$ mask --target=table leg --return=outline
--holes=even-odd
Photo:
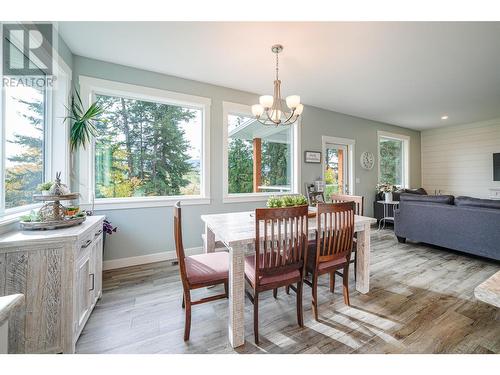
[[[245,282],[244,277],[244,259],[245,247],[239,246],[229,247],[229,326],[228,332],[230,344],[234,348],[243,345],[245,341],[244,326]]]
[[[357,271],[356,280],[356,290],[364,294],[369,293],[370,262],[370,254],[371,250],[370,239],[370,230],[371,232],[370,224],[365,224],[364,230],[357,232],[357,253],[356,258],[357,262],[356,267]]]
[[[215,251],[215,236],[214,232],[210,229],[206,223],[205,224],[205,236],[203,245],[205,254],[206,253],[210,253]]]

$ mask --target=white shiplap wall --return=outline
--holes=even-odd
[[[487,121],[421,131],[422,179],[423,186],[430,194],[439,189],[442,194],[464,195],[485,198],[489,197],[491,188],[500,189],[500,182],[493,182],[493,163],[492,154],[500,151],[500,118]]]

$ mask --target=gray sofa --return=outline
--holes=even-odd
[[[467,197],[439,196],[428,196],[409,194],[401,194],[399,208],[395,210],[395,233],[399,241],[404,243],[407,239],[448,248],[493,259],[500,260],[500,201]]]

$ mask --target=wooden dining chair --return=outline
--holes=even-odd
[[[353,202],[355,203],[355,215],[364,216],[364,197],[362,196],[349,195],[333,194],[331,198],[332,203]],[[355,281],[357,278],[357,247],[356,232],[354,235],[354,241],[350,263],[354,263],[354,271]],[[336,274],[342,277],[342,273],[339,271],[335,271]],[[331,278],[335,277],[331,274]]]
[[[183,287],[183,293],[182,308],[185,308],[185,320],[184,341],[189,340],[191,323],[191,306],[228,297],[228,279],[229,257],[227,252],[219,252],[199,254],[200,255],[185,256],[182,238],[182,223],[180,202],[176,202],[174,206],[174,235],[176,248],[176,252],[179,264],[181,280]],[[213,285],[224,284],[224,293],[207,297],[194,301],[191,300],[191,290]]]
[[[310,281],[304,278],[304,282],[312,288],[312,309],[315,320],[318,320],[318,299],[317,295],[318,277],[323,274],[331,274],[337,270],[343,269],[343,289],[344,303],[350,306],[348,283],[348,275],[349,263],[353,244],[354,222],[354,202],[339,203],[319,204],[317,208],[316,219],[316,233],[315,240],[309,243],[306,266],[306,275],[310,273],[312,276]],[[334,277],[330,277],[330,289],[333,293],[334,285]]]
[[[303,328],[303,318],[302,299],[304,266],[307,249],[308,217],[308,205],[286,208],[267,208],[255,210],[255,254],[245,257],[245,278],[250,287],[252,294],[246,288],[246,293],[254,307],[254,333],[255,343],[259,344],[258,321],[259,293],[269,290],[273,290],[273,295],[277,299],[277,287],[291,287],[296,293],[297,315],[298,325]]]

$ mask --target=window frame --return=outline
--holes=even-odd
[[[69,125],[62,120],[67,114],[68,98],[71,88],[72,70],[57,52],[57,48],[52,46],[53,58],[53,87],[45,87],[45,113],[43,162],[44,172],[44,181],[54,180],[56,171],[60,171],[64,182],[69,183],[69,145],[68,141]],[[5,94],[3,84],[0,88],[0,122],[1,126],[0,135],[0,226],[7,225],[19,221],[20,217],[28,213],[32,210],[40,208],[43,203],[37,203],[5,209],[5,141],[5,109]],[[0,51],[3,47],[3,37],[0,37]],[[3,68],[0,63],[0,76],[3,76]],[[58,150],[57,158],[54,154],[53,150]],[[65,85],[63,91],[61,85]]]
[[[222,159],[223,181],[223,203],[255,202],[260,201],[266,201],[270,196],[296,194],[300,194],[300,181],[301,177],[300,170],[300,130],[301,116],[292,126],[292,142],[293,148],[292,163],[292,180],[291,182],[292,192],[270,192],[248,193],[229,193],[228,154],[228,118],[229,114],[237,114],[250,117],[254,117],[251,111],[251,106],[233,102],[223,101],[223,154]]]
[[[205,204],[210,204],[210,115],[211,99],[203,97],[186,94],[148,87],[107,80],[81,75],[79,79],[80,93],[84,107],[88,107],[89,103],[95,101],[95,94],[114,96],[180,106],[187,108],[202,110],[202,141],[200,177],[200,195],[192,195],[163,196],[147,197],[99,198],[94,198],[95,192],[95,139],[92,139],[91,144],[84,149],[80,147],[78,151],[79,163],[79,181],[75,182],[75,189],[79,191],[81,206],[87,208],[104,209],[108,210],[113,209],[141,208],[152,207],[173,206],[177,201],[181,201],[184,205]]]
[[[381,138],[402,141],[403,148],[402,152],[403,160],[402,164],[403,168],[401,188],[409,188],[410,186],[410,136],[394,133],[383,131],[377,131],[377,159],[378,173],[377,180],[380,184],[381,173],[381,169],[380,144]]]

